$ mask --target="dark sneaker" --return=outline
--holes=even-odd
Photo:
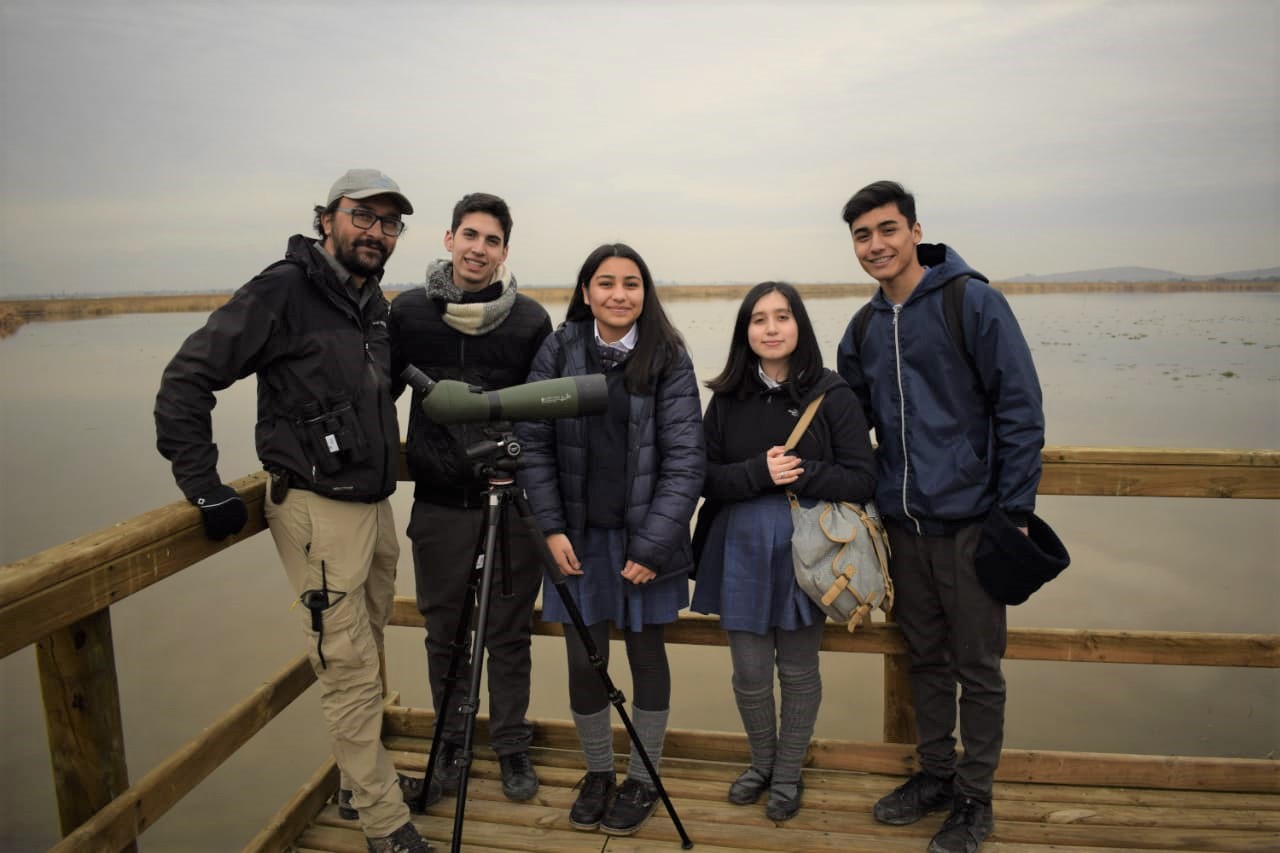
[[[600,822],[601,831],[611,835],[625,836],[636,833],[655,810],[658,798],[656,786],[627,777],[618,788],[616,795]]]
[[[740,805],[748,805],[757,802],[761,795],[770,787],[770,777],[762,773],[754,767],[747,767],[731,785],[728,792],[728,800],[731,804]]]
[[[351,789],[341,788],[338,793],[338,812],[340,817],[346,820],[358,820],[358,811],[351,805],[352,793]]]
[[[389,836],[366,839],[369,853],[431,853],[435,849],[420,834],[410,821],[396,830]]]
[[[425,810],[440,800],[443,795],[442,787],[437,779],[432,779],[427,787],[427,795],[420,810],[417,806],[422,793],[425,780],[423,777],[413,777],[398,773],[400,786],[406,803],[413,814],[424,814]]]
[[[951,780],[945,780],[924,771],[915,774],[905,783],[878,801],[873,808],[874,817],[879,822],[894,825],[906,825],[916,822],[927,814],[951,807],[953,800],[953,785]]]
[[[499,756],[503,793],[510,800],[519,802],[531,799],[538,792],[539,782],[532,765],[527,750],[509,755]]]
[[[766,806],[765,813],[768,819],[779,822],[789,820],[799,812],[804,788],[803,779],[793,783],[775,783],[770,787],[769,796]]]
[[[459,787],[461,767],[456,764],[456,760],[459,756],[461,749],[459,745],[443,740],[440,745],[440,753],[436,758],[433,774],[434,779],[438,780],[444,794],[456,794]]]
[[[615,775],[613,771],[587,772],[574,787],[581,789],[570,811],[569,820],[573,827],[584,830],[591,830],[598,827],[616,789]]]
[[[983,841],[994,827],[994,817],[990,803],[968,797],[960,797],[956,801],[949,815],[936,835],[932,839],[928,849],[928,853],[976,853],[980,848]]]
[[[423,779],[418,777],[412,777],[398,773],[398,780],[405,802],[410,805],[412,813],[421,814],[425,812],[414,808],[422,791]],[[340,789],[338,793],[338,812],[340,817],[346,820],[358,820],[358,812],[351,803],[352,793],[351,789]],[[427,798],[423,808],[429,807],[441,799],[442,793],[439,783],[433,780],[430,786]]]

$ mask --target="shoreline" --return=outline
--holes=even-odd
[[[11,335],[27,322],[71,320],[139,313],[207,313],[224,304],[233,293],[226,292],[34,299],[0,299],[0,338]],[[993,286],[1008,296],[1052,293],[1175,293],[1198,292],[1280,292],[1280,280],[1248,280],[1240,281],[1095,282],[1055,283],[994,282]],[[663,300],[730,298],[739,300],[755,284],[699,285],[662,284],[661,289]],[[804,299],[870,297],[877,286],[871,283],[837,283],[833,284],[795,284]],[[520,291],[541,303],[567,303],[572,291],[572,286],[526,287]],[[406,288],[387,289],[388,298],[393,299]]]

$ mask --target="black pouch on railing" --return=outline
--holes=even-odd
[[[342,401],[323,409],[315,402],[304,407],[300,424],[312,459],[319,471],[327,475],[333,475],[339,472],[344,465],[364,461],[368,452],[368,446],[358,419],[350,402]]]

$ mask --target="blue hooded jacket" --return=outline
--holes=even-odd
[[[997,504],[1020,525],[1034,509],[1045,437],[1041,391],[1030,351],[1006,299],[950,248],[941,244],[919,244],[916,252],[927,273],[901,306],[893,306],[880,289],[871,299],[872,315],[860,345],[852,321],[838,346],[837,369],[857,394],[877,437],[878,505],[882,514],[913,526],[919,534],[943,532],[949,523],[977,520]],[[946,325],[943,285],[960,275],[969,275],[962,308],[963,337],[970,359],[960,352]]]

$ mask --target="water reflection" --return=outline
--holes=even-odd
[[[1037,361],[1045,393],[1049,444],[1280,448],[1280,294],[1103,294],[1011,296]],[[151,410],[162,366],[204,315],[139,315],[27,326],[0,346],[0,564],[179,499],[165,461],[155,452]],[[1073,567],[1009,617],[1013,626],[1279,632],[1280,502],[1050,497],[1040,507],[1073,550]],[[302,651],[288,612],[291,596],[267,536],[259,536],[112,608],[130,771],[135,780]],[[1010,662],[1008,747],[1264,757],[1280,747],[1280,673],[1266,671]],[[314,694],[308,694],[143,838],[154,849],[224,849],[244,843],[322,760],[326,749]],[[23,781],[0,792],[0,847],[41,849],[58,838],[33,653],[27,650],[0,661],[0,778]],[[818,736],[880,739],[880,663],[870,656],[823,655],[825,695]],[[736,726],[726,649],[694,647],[675,656],[672,726],[689,728]],[[669,302],[704,381],[722,368],[737,301]],[[234,478],[259,467],[252,445],[255,388],[250,380],[221,393],[214,417],[223,477]],[[567,693],[561,640],[536,638],[532,716],[563,719]],[[411,705],[428,705],[420,634],[399,628],[387,637],[391,682]],[[828,360],[860,299],[810,300],[810,312]],[[400,525],[407,523],[412,491],[404,487],[393,499]],[[399,580],[399,595],[412,595],[412,571]],[[615,668],[612,677],[629,692],[626,668]],[[564,305],[551,305],[553,320],[562,318]]]

